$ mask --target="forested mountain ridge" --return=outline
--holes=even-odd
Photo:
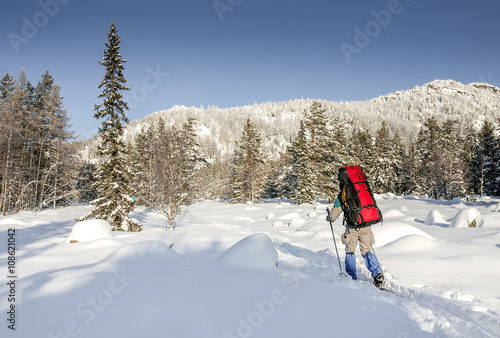
[[[485,120],[496,124],[500,116],[500,88],[486,83],[475,83],[465,84],[452,80],[436,80],[408,90],[399,91],[364,101],[343,101],[337,102],[320,100],[329,118],[337,117],[344,122],[348,133],[362,129],[374,134],[384,120],[391,133],[398,131],[403,138],[403,143],[409,143],[411,137],[417,134],[420,128],[429,117],[434,116],[440,123],[450,119],[456,120],[461,126],[472,125],[477,131]],[[125,135],[132,140],[136,134],[162,117],[167,124],[179,126],[190,116],[196,120],[196,128],[202,153],[208,157],[230,156],[235,142],[239,138],[247,117],[254,122],[262,135],[265,152],[272,158],[286,149],[292,138],[296,136],[303,114],[311,105],[314,99],[296,99],[282,102],[269,102],[232,108],[174,106],[168,109],[156,112],[142,119],[133,121],[127,127]]]

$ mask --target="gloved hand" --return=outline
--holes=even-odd
[[[332,218],[331,218],[329,213],[326,217],[326,220],[329,222],[333,222]]]

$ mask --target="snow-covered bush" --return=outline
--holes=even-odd
[[[458,212],[453,219],[450,224],[449,227],[453,228],[462,227],[467,227],[476,226],[477,222],[476,219],[481,216],[480,212],[474,207],[468,207]]]

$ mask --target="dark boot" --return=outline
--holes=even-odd
[[[383,273],[378,273],[374,278],[374,284],[377,288],[381,288],[385,279]]]

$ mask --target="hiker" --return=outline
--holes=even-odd
[[[382,270],[376,257],[371,251],[371,247],[375,242],[374,236],[370,225],[382,220],[381,214],[376,206],[363,173],[361,169],[357,166],[352,167],[346,167],[339,169],[339,184],[341,189],[332,209],[328,214],[326,218],[328,222],[334,222],[344,211],[344,222],[346,229],[344,233],[341,237],[342,242],[346,247],[345,264],[346,272],[351,276],[353,280],[357,280],[355,251],[359,242],[361,254],[369,271],[374,279],[375,286],[382,287],[384,276]],[[345,177],[349,177],[347,174],[349,168],[355,168],[360,171],[355,173],[356,176],[362,177],[364,181],[357,182],[367,186],[366,188],[372,198],[371,205],[364,207],[377,209],[377,219],[370,222],[365,222],[361,216],[361,212],[357,212],[362,224],[355,224],[350,217],[353,213],[349,209],[348,196],[349,192],[346,193],[346,189],[349,190],[347,186]],[[358,190],[350,189],[358,194],[363,188],[358,186]],[[350,184],[354,187],[351,180]]]

